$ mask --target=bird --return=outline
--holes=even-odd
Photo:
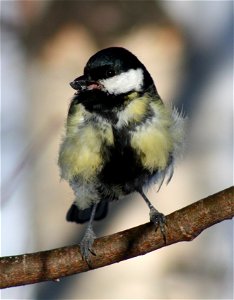
[[[101,220],[107,215],[109,202],[122,199],[128,194],[139,193],[149,208],[150,221],[160,229],[166,244],[166,217],[156,209],[146,195],[145,191],[151,185],[157,183],[160,188],[166,177],[166,184],[170,181],[173,175],[175,160],[179,157],[184,145],[185,117],[174,108],[163,103],[150,74],[143,63],[130,51],[122,47],[109,47],[99,51],[91,56],[84,68],[83,74],[73,80],[70,84],[75,91],[69,106],[64,135],[59,150],[58,164],[61,178],[68,182],[74,193],[75,198],[66,216],[67,221],[74,222],[81,224],[88,222],[84,235],[80,243],[80,249],[83,260],[88,261],[94,252],[92,248],[96,235],[93,228],[93,220]]]

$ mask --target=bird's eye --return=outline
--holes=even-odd
[[[107,78],[111,77],[115,75],[115,71],[112,69],[110,69],[106,71],[106,76]]]

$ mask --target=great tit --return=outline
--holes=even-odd
[[[70,84],[76,91],[70,105],[66,125],[66,132],[60,147],[58,163],[60,168],[61,178],[67,180],[74,192],[75,199],[66,216],[67,221],[80,223],[89,222],[80,244],[82,257],[87,261],[92,252],[92,246],[96,236],[93,230],[93,220],[99,220],[106,216],[108,208],[108,202],[122,198],[126,195],[137,191],[143,198],[150,210],[150,221],[160,228],[165,241],[165,216],[156,210],[144,193],[144,189],[153,183],[158,183],[160,188],[166,176],[168,184],[173,174],[175,159],[180,152],[184,139],[184,119],[176,110],[164,105],[158,93],[152,78],[146,68],[133,53],[121,47],[111,47],[99,51],[90,58],[85,66],[83,75],[73,80]]]

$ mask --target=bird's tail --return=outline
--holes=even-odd
[[[67,213],[66,218],[67,221],[71,222],[75,222],[81,224],[86,222],[90,220],[90,218],[92,210],[92,206],[83,210],[79,209],[76,204],[75,201],[71,206]],[[107,216],[108,208],[108,202],[105,200],[103,200],[99,202],[96,210],[94,220],[99,220],[105,218],[106,214]]]

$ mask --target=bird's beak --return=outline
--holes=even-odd
[[[70,86],[74,89],[78,91],[81,91],[87,88],[87,81],[84,77],[84,75],[81,76],[75,79],[71,82],[70,81]]]
[[[97,82],[91,81],[86,79],[84,75],[81,75],[83,76],[78,77],[71,82],[70,81],[70,86],[78,92],[74,93],[77,94],[82,91],[87,90],[100,89],[101,87],[101,85]]]

